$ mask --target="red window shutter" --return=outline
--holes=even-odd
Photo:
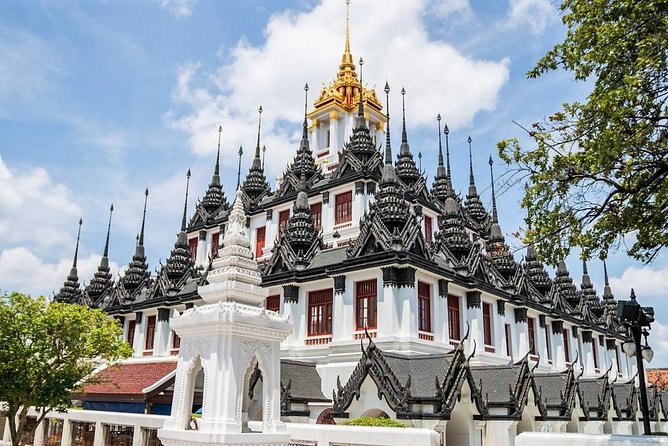
[[[135,320],[131,320],[128,324],[127,342],[132,346],[134,341],[136,325],[136,321]]]
[[[569,334],[567,329],[563,329],[562,333],[564,348],[565,360],[567,363],[571,363],[570,352]]]
[[[488,346],[493,345],[492,326],[491,304],[484,302],[482,303],[483,317],[483,326],[484,344]]]
[[[172,349],[179,349],[180,347],[180,337],[174,332],[172,332]]]
[[[308,297],[308,336],[314,336],[331,335],[332,329],[333,289],[327,289],[309,292]]]
[[[266,309],[272,311],[279,312],[280,310],[280,295],[271,295],[267,297],[266,302]]]
[[[287,225],[290,215],[290,209],[282,211],[279,214],[279,229],[283,229]]]
[[[155,332],[156,316],[154,315],[147,318],[146,334],[145,341],[145,350],[152,350],[154,347],[154,340]]]
[[[528,330],[529,346],[530,354],[535,355],[536,355],[536,347],[535,324],[535,319],[533,318],[528,318]]]
[[[192,261],[195,262],[196,260],[197,250],[197,246],[198,242],[197,237],[188,240],[188,248],[190,255]]]
[[[506,349],[506,353],[507,355],[512,357],[512,329],[510,324],[505,324],[505,333]]]
[[[460,300],[458,296],[448,295],[448,311],[449,333],[449,338],[452,340],[461,340],[460,323]]]
[[[355,286],[356,306],[356,330],[373,329],[377,328],[377,279],[372,279],[370,280],[356,282]]]
[[[211,254],[212,258],[213,258],[217,257],[219,246],[219,239],[220,233],[215,233],[212,235]]]
[[[321,228],[322,203],[315,203],[310,206],[311,214],[314,223],[314,227],[317,229]]]
[[[258,258],[262,256],[263,254],[262,252],[265,245],[265,243],[266,227],[264,226],[256,229],[256,243],[255,256]]]
[[[431,332],[431,312],[430,285],[423,282],[418,282],[418,330],[425,332]]]
[[[339,224],[348,222],[352,220],[352,191],[336,195],[335,200],[335,224]]]
[[[544,329],[545,335],[545,339],[547,351],[548,360],[552,360],[551,336],[550,333],[549,324],[545,323]]]
[[[429,215],[424,217],[425,231],[425,238],[426,242],[431,242],[432,240],[432,219]]]

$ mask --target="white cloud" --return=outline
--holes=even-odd
[[[25,247],[19,247],[0,251],[0,282],[2,286],[1,291],[17,291],[33,295],[42,295],[51,296],[52,292],[58,292],[70,270],[72,259],[61,259],[54,263],[47,263],[31,250]],[[101,259],[101,255],[92,255],[85,258],[78,257],[78,273],[81,285],[84,281],[88,282],[97,268]],[[110,269],[115,278],[119,266],[114,262],[110,262]]]
[[[47,41],[20,28],[16,28],[0,25],[0,85],[0,104],[11,102],[23,103],[35,99],[49,88],[51,75],[63,72],[62,62],[55,48]],[[0,106],[0,114],[4,114],[1,110],[6,108]]]
[[[551,24],[557,20],[556,7],[548,0],[510,0],[509,11],[506,25],[512,28],[528,27],[536,34],[540,33]]]
[[[196,0],[160,0],[160,4],[161,8],[168,10],[171,14],[178,18],[186,17],[191,15],[195,4]]]
[[[471,8],[469,0],[438,0],[433,6],[433,10],[439,18],[443,18],[447,17],[453,14],[460,14],[467,15],[472,13]]]
[[[74,203],[68,190],[65,186],[54,181],[43,167],[36,167],[26,172],[13,172],[4,162],[0,155],[0,223],[0,240],[5,244],[29,243],[36,246],[47,247],[71,243],[73,239],[72,235],[76,229],[76,222],[81,215],[81,209]]]
[[[652,367],[664,367],[668,366],[667,359],[668,361],[668,327],[657,320],[652,324],[652,328],[648,342],[654,351],[654,362],[652,363]]]
[[[271,175],[279,174],[292,156],[299,139],[299,131],[294,126],[286,128],[285,122],[298,124],[302,120],[303,84],[308,81],[311,86],[310,103],[319,92],[321,81],[329,82],[335,76],[343,48],[345,6],[340,0],[324,0],[311,10],[299,13],[289,11],[272,15],[264,30],[265,42],[256,46],[242,39],[231,49],[223,52],[224,63],[215,69],[204,67],[198,62],[185,63],[179,70],[173,95],[174,109],[165,115],[172,125],[189,133],[191,147],[197,154],[215,152],[218,124],[223,123],[223,159],[231,176],[235,176],[238,145],[243,144],[245,152],[244,172],[254,149],[258,106],[263,105],[263,142],[267,147],[267,159],[285,160],[277,163],[266,163]],[[397,0],[384,2],[380,9],[377,2],[360,0],[353,3],[351,15],[351,37],[352,51],[355,58],[365,57],[364,76],[365,84],[378,87],[377,92],[382,95],[380,88],[388,80],[393,88],[391,109],[400,110],[400,88],[405,85],[409,126],[434,125],[435,115],[440,112],[452,130],[469,124],[477,112],[494,110],[499,91],[509,78],[508,59],[493,61],[475,59],[462,54],[446,42],[431,39],[426,30],[423,19],[430,5],[426,0],[408,2]]]
[[[630,266],[624,270],[621,277],[610,277],[611,286],[617,298],[627,299],[630,292],[630,287],[634,288],[636,295],[641,303],[646,299],[655,298],[664,298],[667,296],[668,284],[668,267],[654,269],[648,266],[640,267]]]

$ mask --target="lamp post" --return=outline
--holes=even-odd
[[[654,319],[654,311],[652,307],[641,307],[637,302],[634,290],[632,288],[629,301],[619,301],[617,305],[617,316],[628,331],[631,338],[622,344],[622,348],[626,355],[630,357],[635,356],[638,370],[641,410],[643,419],[644,435],[651,435],[648,400],[643,360],[651,361],[653,357],[653,352],[647,343],[648,330]],[[645,339],[645,346],[641,346],[641,340],[644,335]]]

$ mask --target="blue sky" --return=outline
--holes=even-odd
[[[146,245],[151,268],[168,255],[179,226],[186,169],[193,169],[190,208],[204,191],[212,173],[219,123],[223,125],[223,180],[229,198],[236,180],[236,152],[240,143],[246,148],[246,167],[254,144],[257,106],[263,104],[263,135],[271,177],[278,175],[297,146],[300,130],[303,82],[311,84],[311,98],[334,77],[343,46],[344,0],[222,1],[205,0],[63,1],[0,2],[0,288],[49,295],[61,286],[71,262],[78,218],[84,217],[80,253],[80,278],[86,283],[99,262],[110,202],[115,206],[110,253],[115,269],[129,262],[140,222],[144,188],[149,186]],[[496,141],[513,136],[528,142],[513,120],[527,126],[557,110],[562,102],[584,98],[587,86],[573,82],[568,73],[554,73],[537,80],[527,80],[524,73],[565,33],[553,0],[351,0],[351,39],[353,56],[365,58],[364,82],[380,89],[387,79],[392,87],[391,109],[400,110],[400,87],[406,86],[408,136],[414,153],[423,152],[422,165],[431,178],[435,172],[437,141],[435,114],[441,113],[450,127],[454,182],[463,191],[468,181],[466,137],[472,135],[476,181],[486,203],[490,204],[488,155],[496,156]],[[633,285],[644,305],[655,305],[660,322],[667,308],[662,295],[668,284],[668,263],[664,254],[653,265],[642,266],[618,252],[608,262],[616,297],[625,298]],[[502,228],[508,235],[523,225],[518,190],[503,188],[498,200]],[[668,352],[668,328],[658,323],[652,341],[660,352]],[[602,287],[602,265],[592,261],[589,270],[599,291]],[[578,284],[582,267],[574,255],[567,264]],[[668,353],[655,358],[656,365],[668,365]],[[497,177],[508,169],[496,160]],[[399,126],[393,126],[393,139],[398,142]],[[509,242],[519,248],[519,242],[509,237]]]

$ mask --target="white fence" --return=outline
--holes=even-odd
[[[515,446],[534,446],[538,445],[543,446],[646,446],[650,445],[659,446],[668,446],[668,436],[643,436],[639,435],[635,436],[627,435],[595,435],[571,433],[530,433],[526,432],[517,436],[515,440]]]
[[[162,446],[156,431],[163,426],[167,416],[85,410],[70,410],[65,413],[51,412],[35,430],[34,436],[26,439],[26,443],[35,446]],[[430,429],[404,428],[386,428],[290,423],[286,423],[286,428],[292,437],[291,445],[300,446],[440,446],[439,433]],[[1,444],[8,445],[10,440],[9,428],[6,422]],[[37,414],[31,411],[29,415],[34,418]]]

